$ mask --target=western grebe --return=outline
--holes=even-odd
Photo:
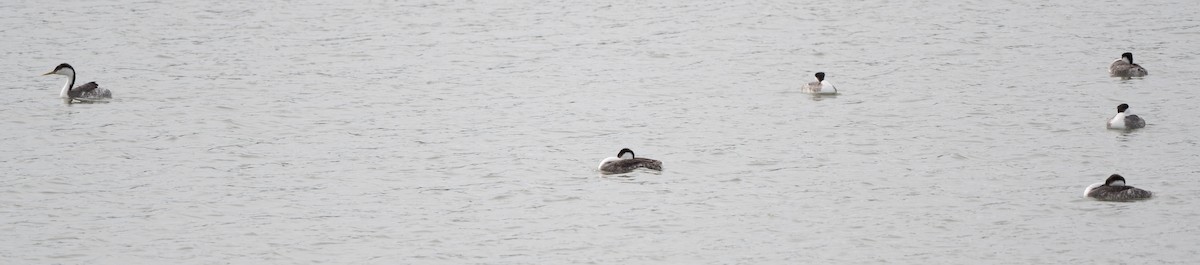
[[[1095,183],[1088,186],[1085,190],[1084,196],[1107,201],[1124,201],[1140,199],[1146,199],[1152,197],[1152,193],[1148,191],[1130,186],[1125,186],[1125,180],[1121,175],[1113,174],[1103,183]]]
[[[1148,75],[1148,71],[1137,64],[1133,62],[1133,57],[1132,53],[1126,52],[1121,55],[1121,57],[1113,62],[1110,67],[1110,75],[1116,77],[1142,77]]]
[[[1127,110],[1130,105],[1122,103],[1117,108],[1117,114],[1112,117],[1107,123],[1107,129],[1136,129],[1145,127],[1146,123],[1143,119],[1136,115],[1130,114]]]
[[[73,88],[76,80],[76,73],[71,65],[64,63],[57,66],[54,70],[42,75],[49,75],[54,74],[67,76],[68,80],[60,92],[60,97],[68,101],[74,100],[87,101],[93,99],[106,99],[112,97],[111,91],[103,88],[99,88],[95,82],[90,82]]]
[[[658,160],[643,158],[636,158],[634,152],[627,148],[620,150],[617,157],[610,157],[603,159],[598,167],[598,169],[604,173],[615,174],[627,173],[639,168],[644,168],[662,171],[662,163]]]
[[[817,72],[815,75],[817,81],[808,83],[802,90],[807,93],[818,94],[837,94],[837,90],[832,84],[825,80],[825,73],[821,72]]]

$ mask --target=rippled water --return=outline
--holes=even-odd
[[[0,173],[0,264],[304,264],[819,263],[1195,263],[1200,216],[1198,173],[1197,37],[1197,1],[1018,1],[706,2],[396,1],[261,1],[255,2],[161,1],[64,2],[19,0],[2,2],[0,112]],[[38,76],[64,61],[75,65],[81,82],[94,81],[115,92],[112,103],[64,105],[57,97],[62,76]],[[1154,191],[1157,198],[1129,204],[1082,199],[1082,188],[1113,173],[1124,174],[1132,185]],[[595,164],[625,146],[664,163],[665,171],[602,177]],[[1134,132],[1106,131],[1103,124],[1119,103],[1129,103],[1150,125]],[[1107,64],[1129,50],[1151,76],[1128,80],[1107,77]],[[825,71],[843,95],[817,98],[798,92],[815,71]]]

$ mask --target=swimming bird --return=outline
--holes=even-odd
[[[662,169],[662,165],[661,161],[645,158],[636,158],[634,152],[627,148],[619,150],[617,157],[610,157],[603,159],[598,167],[598,169],[604,173],[615,174],[627,173],[639,168],[643,168],[661,171]]]
[[[67,76],[68,80],[60,92],[60,97],[69,101],[74,100],[85,101],[95,99],[106,99],[112,97],[112,93],[108,89],[100,88],[95,82],[91,82],[72,88],[76,80],[76,74],[74,68],[68,64],[64,63],[57,66],[54,70],[42,75],[49,75],[54,74]]]
[[[1121,175],[1113,174],[1103,183],[1094,183],[1085,188],[1084,196],[1107,201],[1124,201],[1140,199],[1147,199],[1152,197],[1152,193],[1148,191],[1130,186],[1125,186],[1125,180]]]
[[[817,72],[815,75],[817,81],[811,82],[806,85],[803,89],[803,92],[817,94],[837,94],[837,89],[829,82],[824,80],[825,78],[825,73],[821,72]]]
[[[1130,105],[1122,103],[1117,108],[1117,114],[1112,117],[1107,123],[1107,129],[1136,129],[1145,127],[1146,123],[1143,119],[1136,115],[1130,114],[1127,110]]]
[[[1129,52],[1121,54],[1121,57],[1113,62],[1110,67],[1110,75],[1116,77],[1142,77],[1148,75],[1148,71],[1139,65],[1133,62],[1133,55]]]

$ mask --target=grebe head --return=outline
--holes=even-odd
[[[44,75],[56,74],[61,75],[74,75],[74,72],[73,67],[66,63],[61,63],[63,64],[58,65],[53,71],[43,74]]]
[[[631,159],[635,157],[633,150],[626,148],[621,149],[616,157],[623,159]]]
[[[1125,186],[1125,179],[1121,176],[1118,174],[1113,174],[1107,179],[1106,180],[1104,185],[1109,186]]]
[[[1118,113],[1124,113],[1129,107],[1129,105],[1122,103],[1117,107]]]
[[[73,67],[68,64],[64,63],[63,63],[59,65],[52,71],[44,74],[43,75],[59,74],[57,75],[60,75],[73,76],[75,73],[73,69]]]
[[[825,73],[821,72],[817,72],[815,75],[815,76],[818,81],[818,82],[823,81],[823,80],[825,77]]]
[[[1133,57],[1132,53],[1128,52],[1121,54],[1122,59],[1131,64],[1133,63]]]

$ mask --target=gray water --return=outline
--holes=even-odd
[[[1,2],[0,132],[0,264],[646,264],[1080,263],[1193,264],[1200,253],[1200,204],[1197,100],[1200,1],[862,1],[743,3],[720,1],[645,2],[465,1],[306,1],[15,1]],[[57,97],[63,76],[39,76],[63,61],[76,66],[80,82],[95,81],[116,95],[110,103],[65,105]],[[1101,202],[1082,197],[1083,188],[1116,172],[1131,184],[1155,192],[1155,199],[1136,202]],[[665,171],[601,176],[595,165],[625,146],[664,163]],[[1105,130],[1104,123],[1121,102],[1149,121],[1147,128],[1129,132]],[[1127,80],[1106,76],[1108,64],[1128,50],[1151,76]],[[843,94],[817,98],[798,91],[816,71],[824,71]]]

